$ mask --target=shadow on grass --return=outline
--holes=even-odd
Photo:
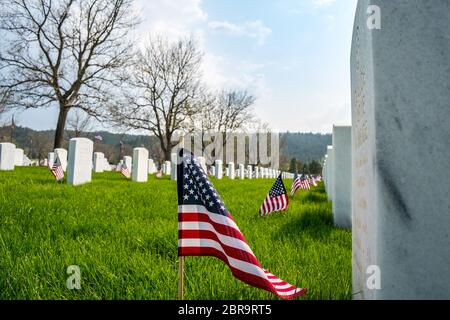
[[[333,229],[333,216],[326,210],[321,207],[317,209],[314,208],[305,210],[297,217],[290,219],[290,221],[282,225],[274,237],[274,240],[282,240],[287,238],[303,236],[319,241],[327,241]]]

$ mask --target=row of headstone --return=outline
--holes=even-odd
[[[6,143],[0,143],[0,170],[14,170],[14,166],[30,166],[34,163],[29,159],[27,155],[24,154],[24,150],[16,147],[13,143],[9,143],[5,142]]]

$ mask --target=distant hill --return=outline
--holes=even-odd
[[[281,147],[280,153],[288,158],[295,158],[303,163],[312,161],[313,160],[321,160],[327,152],[327,146],[332,144],[332,134],[297,133],[288,133],[290,132],[281,134]]]
[[[95,150],[105,153],[105,156],[112,162],[117,162],[120,157],[120,142],[122,141],[125,154],[131,155],[133,147],[144,147],[148,149],[151,157],[155,159],[162,159],[162,155],[157,138],[153,136],[124,134],[116,134],[105,131],[90,132],[84,133],[81,135],[95,141]],[[295,158],[303,163],[309,162],[313,160],[321,160],[326,153],[328,145],[332,143],[332,134],[296,133],[287,132],[280,135],[280,149],[282,165],[286,165],[290,159]],[[52,150],[54,134],[54,130],[42,131],[36,131],[29,128],[17,126],[12,131],[10,126],[0,127],[0,142],[11,141],[11,131],[13,141],[18,147],[22,148],[29,157],[33,159],[42,159],[46,157],[48,152]],[[65,131],[65,147],[68,148],[68,140],[74,136],[73,131]],[[101,142],[95,136],[101,136]]]

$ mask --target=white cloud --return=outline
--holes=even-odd
[[[232,35],[251,38],[256,39],[258,44],[261,45],[265,44],[266,39],[273,31],[268,27],[260,20],[256,20],[254,21],[247,21],[242,24],[234,24],[230,22],[226,21],[212,21],[208,23],[209,28],[216,31],[220,31],[225,32]]]
[[[143,21],[138,30],[138,38],[144,39],[151,35],[163,35],[171,40],[199,34],[202,27],[202,24],[206,22],[208,18],[206,13],[202,7],[202,0],[162,0],[158,1],[138,0],[136,9],[141,16]]]
[[[314,0],[313,3],[314,5],[319,7],[326,6],[330,5],[336,1],[337,0]]]

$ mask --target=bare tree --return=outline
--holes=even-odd
[[[224,91],[214,94],[206,94],[201,101],[200,112],[191,116],[191,125],[194,131],[201,132],[202,137],[208,133],[222,133],[222,146],[225,146],[232,133],[236,133],[238,130],[245,131],[246,126],[256,121],[252,112],[251,107],[255,103],[255,98],[246,91],[241,91],[231,90],[229,91]],[[206,142],[202,141],[203,150],[206,146]]]
[[[92,130],[93,129],[91,116],[83,111],[78,109],[75,109],[71,114],[68,119],[67,122],[67,129],[72,132],[72,137],[79,137],[84,133]]]
[[[200,70],[202,55],[197,48],[195,42],[191,39],[183,39],[171,44],[167,39],[160,37],[152,40],[137,56],[130,80],[131,88],[126,95],[127,102],[114,106],[110,110],[113,122],[125,128],[146,130],[157,137],[166,160],[170,159],[171,150],[178,143],[171,141],[175,133],[188,130],[187,126],[189,117],[198,112],[198,106],[197,99],[201,96],[202,90],[200,83]]]
[[[121,83],[122,79],[118,71],[126,65],[130,58],[131,46],[126,37],[136,20],[132,12],[132,0],[2,0],[0,7],[0,30],[5,32],[0,53],[0,88],[7,90],[12,97],[11,107],[37,108],[55,105],[59,108],[59,113],[54,142],[54,148],[59,147],[63,144],[65,126],[68,113],[71,108],[79,108],[93,116],[98,117],[102,115],[102,106],[108,103],[113,88]]]

